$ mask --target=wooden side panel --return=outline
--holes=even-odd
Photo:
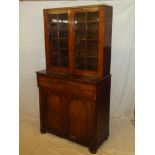
[[[103,42],[104,36],[103,38],[104,34],[104,28],[103,23],[104,13],[104,9],[105,8],[101,7],[99,9],[99,44],[98,59],[98,77],[102,77],[103,75],[103,65],[100,64],[103,64]]]
[[[97,142],[99,146],[103,141],[107,139],[109,134],[109,123],[110,107],[110,97],[111,77],[110,77],[106,78],[106,79],[102,81],[100,85],[98,85],[97,92],[98,90],[97,103]]]
[[[48,13],[45,9],[43,12],[44,18],[44,33],[45,47],[46,63],[46,68],[48,69],[50,66],[49,52],[49,48],[48,35]]]
[[[40,131],[42,134],[46,132],[45,119],[45,109],[44,98],[45,94],[44,96],[44,92],[40,87],[39,90],[39,103],[40,117]]]
[[[55,94],[49,94],[46,99],[47,101],[47,127],[55,130],[59,132],[61,132],[62,128],[62,127],[63,115],[62,117],[63,111],[62,112],[63,108],[63,107],[62,103],[63,104],[59,95]]]
[[[104,20],[104,41],[103,52],[104,50],[103,59],[103,76],[109,75],[110,73],[111,57],[111,46],[112,30],[112,7],[107,7],[106,9],[105,7]]]

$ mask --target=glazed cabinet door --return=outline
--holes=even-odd
[[[93,7],[95,8],[87,9],[75,9],[74,14],[74,55],[75,69],[75,73],[80,74],[82,74],[100,76],[102,75],[102,69],[100,64],[102,64],[102,60],[103,46],[103,26],[102,28],[103,20],[103,9],[97,8]]]
[[[55,71],[68,72],[70,64],[69,63],[69,11],[67,10],[53,10],[55,11],[49,10],[44,10],[44,21],[45,27],[44,25],[45,31],[45,42],[46,54],[46,58],[47,62],[46,63],[48,72],[49,71]]]
[[[94,107],[94,102],[88,100],[75,98],[71,100],[69,104],[69,135],[71,139],[75,141],[79,141],[85,144],[89,144],[91,140],[92,133],[93,127],[93,122],[94,116],[93,118],[94,112],[93,113]]]

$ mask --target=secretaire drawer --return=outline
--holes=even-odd
[[[72,81],[66,80],[62,79],[64,80],[53,78],[52,78],[44,76],[37,76],[38,80],[38,86],[41,87],[49,88],[49,89],[66,94],[70,94],[78,96],[93,97],[91,98],[95,97],[95,91],[96,93],[95,89],[96,90],[94,85],[89,84],[85,83]]]

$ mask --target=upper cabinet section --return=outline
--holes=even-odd
[[[52,72],[69,74],[86,75],[101,78],[106,75],[110,74],[111,43],[112,19],[112,7],[108,6],[102,6],[90,6],[71,8],[49,9],[44,9],[44,21],[45,39],[46,61],[47,72]]]

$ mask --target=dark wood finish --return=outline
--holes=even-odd
[[[104,5],[98,6],[88,6],[72,8],[45,9],[44,12],[45,46],[46,58],[46,70],[37,72],[37,83],[39,88],[40,120],[40,130],[42,134],[48,132],[49,132],[88,147],[91,153],[96,153],[98,147],[109,137],[109,124],[110,102],[110,91],[111,79],[110,70],[111,48],[112,15],[112,7]]]

